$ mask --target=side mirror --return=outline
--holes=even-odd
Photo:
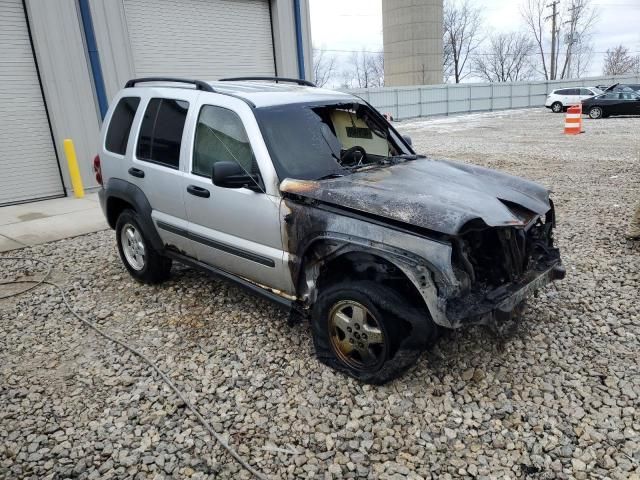
[[[411,137],[407,135],[403,135],[403,138],[408,145],[411,146],[412,146],[412,141]]]
[[[212,183],[217,186],[225,188],[232,188],[236,189],[244,187],[255,192],[264,192],[262,181],[259,175],[248,174],[240,165],[235,162],[229,161],[221,161],[214,164],[212,170]]]

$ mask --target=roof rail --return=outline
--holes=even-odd
[[[312,82],[307,80],[283,77],[256,76],[255,76],[248,77],[240,77],[224,78],[219,81],[272,81],[276,83],[282,82],[289,83],[295,83],[299,85],[313,87],[317,87],[317,85]]]
[[[145,78],[140,78],[128,80],[125,85],[125,88],[129,88],[134,87],[137,83],[150,82],[173,82],[178,83],[191,84],[195,86],[197,90],[200,90],[210,92],[215,92],[211,85],[203,81],[197,80],[184,79],[171,77],[143,77]]]

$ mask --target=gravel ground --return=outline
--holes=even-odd
[[[187,268],[175,268],[171,282],[153,288],[135,283],[120,264],[111,230],[1,255],[34,256],[55,264],[53,278],[66,287],[77,310],[112,334],[130,342],[155,359],[230,443],[263,472],[277,478],[587,478],[640,479],[640,372],[638,350],[640,334],[640,246],[622,239],[634,198],[640,191],[639,118],[615,118],[585,122],[586,133],[575,138],[562,135],[563,117],[539,109],[401,123],[400,130],[412,136],[418,151],[501,169],[536,180],[553,188],[558,214],[558,238],[568,270],[567,279],[532,299],[518,332],[500,340],[481,327],[447,335],[404,377],[384,387],[364,386],[329,370],[314,359],[308,325],[287,327],[285,315],[265,302]],[[144,363],[81,326],[64,308],[53,288],[44,286],[28,294],[0,302],[0,478],[243,478],[247,477]],[[0,278],[34,275],[42,269],[35,264],[2,261]]]

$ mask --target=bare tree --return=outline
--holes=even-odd
[[[497,82],[520,81],[530,79],[533,73],[533,68],[529,57],[535,53],[535,44],[526,33],[512,32],[495,34],[490,37],[488,49],[474,58],[474,66],[476,74],[490,82]]]
[[[590,65],[593,58],[593,45],[590,43],[581,42],[573,48],[572,56],[572,60],[570,65],[570,69],[567,75],[568,78],[581,78],[588,74]]]
[[[384,56],[383,52],[378,52],[374,53],[369,53],[367,60],[371,74],[371,80],[372,86],[379,87],[384,86]]]
[[[524,21],[534,39],[540,60],[540,62],[545,79],[549,80],[549,74],[545,49],[546,51],[547,42],[545,32],[546,27],[544,18],[545,14],[546,0],[525,0],[521,12]]]
[[[590,0],[572,0],[570,6],[567,10],[567,19],[565,23],[566,35],[564,38],[565,47],[564,52],[564,61],[562,70],[560,74],[560,78],[570,78],[572,71],[572,63],[579,52],[588,47],[589,42],[593,29],[598,18],[597,11],[590,6]],[[559,37],[559,43],[563,38]]]
[[[470,74],[471,59],[482,41],[481,26],[482,20],[481,9],[473,6],[470,0],[445,0],[443,19],[444,21],[443,28],[444,71],[447,78],[452,77],[456,83],[460,83],[460,81]]]
[[[445,41],[443,44],[443,78],[446,83],[453,75],[453,57],[451,45]],[[425,81],[424,64],[423,67],[423,83],[427,83]]]
[[[545,79],[567,78],[583,74],[588,66],[588,54],[591,50],[590,42],[593,29],[598,18],[597,12],[591,5],[591,0],[571,0],[568,6],[561,15],[567,20],[554,22],[556,26],[556,31],[552,32],[547,21],[553,17],[547,9],[549,0],[524,0],[521,12],[523,18],[536,47],[539,68]],[[555,52],[553,59],[548,52]],[[555,38],[555,45],[551,44]]]
[[[631,55],[628,48],[622,45],[620,45],[612,49],[608,49],[605,56],[603,72],[604,75],[620,75],[630,73],[636,73],[640,72],[640,55],[635,56]]]
[[[313,68],[314,82],[321,87],[326,85],[332,78],[336,69],[336,57],[328,53],[326,50],[314,48],[313,51]]]
[[[359,88],[380,87],[384,85],[384,59],[382,52],[370,52],[363,51],[359,52],[353,52],[350,57],[348,64],[343,73],[343,82],[350,87],[355,88]]]

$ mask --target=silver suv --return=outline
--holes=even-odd
[[[547,189],[534,183],[485,168],[415,155],[409,138],[403,137],[368,103],[353,95],[317,88],[309,82],[291,79],[251,77],[208,82],[161,78],[132,79],[115,98],[104,122],[99,154],[93,161],[97,180],[102,186],[99,199],[110,226],[115,229],[120,256],[129,273],[138,281],[154,283],[167,279],[174,260],[224,278],[280,304],[290,311],[290,320],[310,319],[317,357],[326,364],[367,383],[384,383],[404,372],[436,337],[440,327],[453,329],[472,324],[505,325],[518,316],[528,295],[551,281],[565,277],[559,253],[553,245],[554,211]]]

